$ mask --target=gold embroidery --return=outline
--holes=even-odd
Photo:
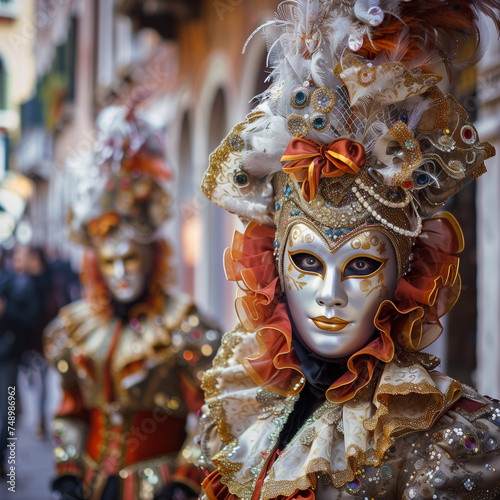
[[[244,148],[241,142],[241,133],[251,124],[264,115],[263,112],[256,111],[249,114],[244,122],[239,123],[234,127],[229,135],[224,139],[220,145],[210,156],[208,169],[204,176],[201,188],[202,192],[210,199],[212,193],[222,180],[220,176],[227,170],[225,182],[230,183],[229,176],[233,172],[229,172],[229,161],[232,155],[241,158],[241,152]]]
[[[356,238],[352,239],[350,243],[352,248],[356,250],[361,248],[364,250],[370,250],[373,246],[381,256],[386,253],[386,243],[381,240],[376,236],[367,231],[358,235]]]
[[[388,296],[388,289],[384,282],[384,275],[383,273],[379,273],[377,277],[377,282],[378,284],[369,290],[367,294],[367,298],[373,291],[379,289],[379,298],[385,292],[386,296]]]
[[[219,435],[223,444],[228,445],[235,439],[231,432],[230,427],[226,422],[225,413],[221,402],[218,398],[217,379],[221,372],[227,365],[228,361],[232,355],[234,349],[241,341],[246,332],[240,324],[233,332],[229,332],[224,335],[222,344],[213,362],[213,367],[205,373],[201,386],[205,393],[206,402],[210,410],[210,413],[217,424]]]
[[[290,263],[287,269],[288,272],[285,275],[285,277],[289,290],[293,289],[291,283],[294,285],[298,292],[299,291],[303,289],[303,288],[307,283],[308,282],[302,281],[297,281],[299,280],[305,276],[304,273],[299,272],[297,279],[294,278],[291,273],[295,267]]]
[[[413,187],[411,176],[412,171],[419,166],[423,158],[419,143],[414,137],[406,125],[402,121],[398,121],[394,126],[389,129],[389,133],[397,140],[405,153],[406,161],[399,172],[393,177],[392,182],[394,186],[405,187],[405,182],[412,182],[409,187]]]

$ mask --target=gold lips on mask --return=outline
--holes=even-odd
[[[329,319],[324,316],[320,316],[312,319],[313,323],[319,328],[326,331],[332,332],[336,332],[340,331],[346,327],[350,322],[341,319],[336,317]]]

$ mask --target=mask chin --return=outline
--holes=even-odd
[[[108,289],[114,300],[123,303],[130,303],[134,302],[142,296],[144,295],[147,281],[147,276],[142,274],[137,275],[127,276],[123,279],[128,283],[116,283],[112,277],[107,283]]]

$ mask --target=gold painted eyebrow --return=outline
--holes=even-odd
[[[116,260],[123,260],[124,262],[129,260],[138,258],[138,256],[136,252],[133,249],[129,250],[124,254],[119,256],[114,255],[108,256],[103,256],[99,257],[99,258],[101,262],[110,263],[114,262]]]
[[[299,254],[308,254],[318,259],[321,263],[324,271],[326,268],[324,261],[317,255],[312,252],[304,250],[297,250],[291,253],[288,249],[288,253],[290,260],[290,261],[294,268],[300,273],[305,273],[305,274],[318,276],[322,279],[325,279],[324,278],[323,274],[316,273],[314,272],[306,271],[302,269],[297,266],[292,258],[294,255]]]
[[[138,258],[138,254],[132,251],[123,256],[122,258],[124,261]]]
[[[343,264],[341,271],[341,281],[353,278],[358,279],[367,279],[373,277],[385,268],[387,263],[389,259],[385,259],[374,257],[373,255],[363,254],[359,254],[353,256],[347,261]],[[344,272],[346,267],[354,260],[359,258],[368,258],[380,262],[381,266],[375,270],[375,271],[368,275],[362,275],[344,276]]]

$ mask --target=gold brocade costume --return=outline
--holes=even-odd
[[[275,449],[281,431],[300,395],[284,397],[256,385],[241,363],[245,357],[259,352],[254,334],[239,329],[224,336],[222,348],[205,378],[206,403],[202,423],[204,439],[202,443],[203,452],[219,470],[222,482],[228,486],[232,498],[267,500],[277,498],[286,498],[298,490],[313,489],[315,499],[371,498],[425,499],[430,498],[493,499],[500,495],[500,405],[452,379],[429,368],[436,364],[435,357],[419,353],[411,354],[404,353],[385,366],[375,382],[354,400],[339,404],[326,401],[309,417],[284,450],[278,450],[276,461],[265,470],[268,459]],[[260,474],[265,474],[259,495],[253,497]],[[355,449],[358,465],[354,471],[348,458]],[[212,498],[209,492],[205,498]]]
[[[59,475],[70,474],[82,477],[87,491],[92,491],[92,498],[99,498],[109,475],[120,475],[122,499],[148,499],[175,475],[175,479],[197,489],[198,469],[192,465],[198,457],[198,448],[191,443],[196,429],[196,418],[188,418],[190,412],[195,413],[201,404],[200,379],[202,373],[210,364],[221,336],[186,297],[165,295],[163,314],[140,314],[137,320],[128,322],[116,317],[106,320],[94,314],[91,305],[85,301],[78,301],[64,308],[47,330],[45,353],[48,360],[56,366],[62,376],[64,397],[61,409],[55,421],[57,445],[55,452]]]

